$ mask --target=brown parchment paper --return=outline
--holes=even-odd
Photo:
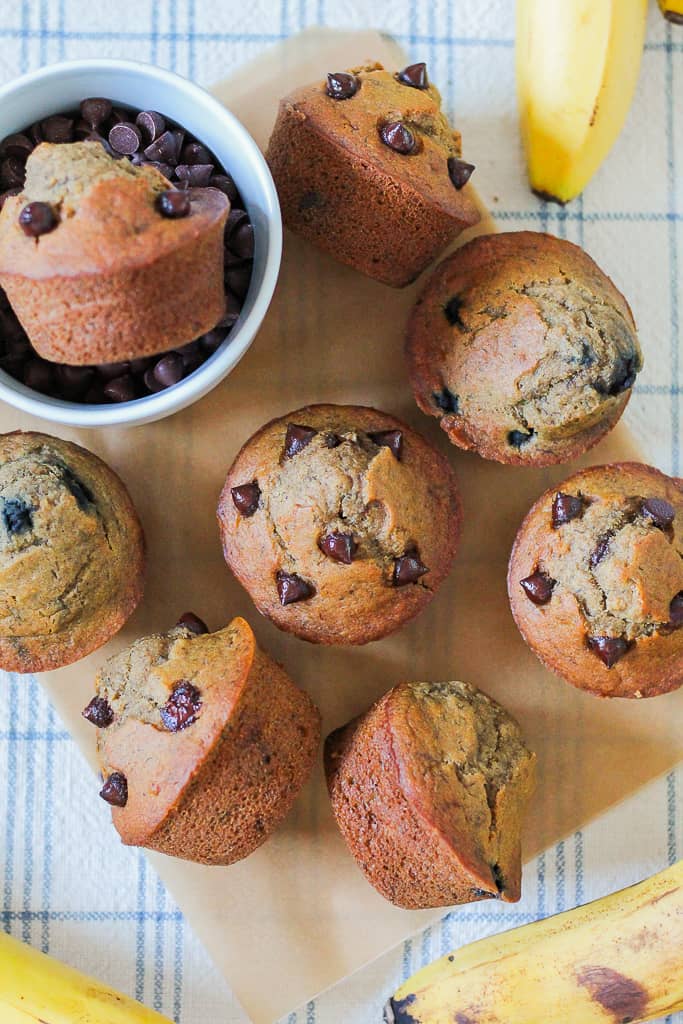
[[[143,633],[167,628],[188,608],[217,628],[239,613],[253,625],[260,643],[308,690],[322,709],[326,732],[356,714],[398,680],[460,678],[481,686],[518,716],[528,740],[539,756],[539,789],[525,832],[525,857],[529,859],[683,757],[681,726],[683,692],[643,702],[601,701],[577,691],[547,673],[525,647],[512,622],[505,593],[506,562],[514,534],[528,506],[543,489],[567,475],[574,466],[539,471],[500,466],[451,449],[435,422],[417,412],[406,382],[402,354],[402,330],[417,287],[398,292],[372,282],[289,236],[276,298],[253,348],[226,381],[196,406],[162,422],[138,428],[96,431],[54,430],[89,447],[111,463],[125,478],[144,521],[149,547],[149,573],[144,603],[115,642],[78,664],[40,678],[65,723],[88,757],[93,757],[94,730],[79,717],[102,659]],[[226,469],[242,442],[265,421],[311,401],[368,403],[402,416],[448,454],[457,472],[464,500],[465,528],[456,565],[431,607],[398,635],[360,649],[319,649],[281,633],[262,619],[224,565],[213,515]],[[205,868],[157,856],[150,859],[255,1024],[272,1021],[370,960],[442,913],[401,911],[388,905],[364,880],[335,829],[319,768],[280,832],[250,858],[230,868]],[[274,119],[278,96],[299,84],[371,57],[399,67],[403,58],[390,41],[374,33],[342,34],[312,31],[268,53],[215,90],[263,144]],[[657,464],[657,450],[639,451],[623,424],[584,463],[639,457]],[[0,430],[51,427],[0,406]]]

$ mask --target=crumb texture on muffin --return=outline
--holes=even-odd
[[[366,714],[328,736],[325,755],[329,789],[335,816],[346,842],[371,884],[392,903],[411,909],[449,905],[489,898],[516,901],[520,893],[520,824],[534,784],[535,757],[526,749],[518,726],[505,710],[483,693],[463,682],[402,683],[379,700]]]
[[[544,464],[566,460],[591,447],[619,419],[643,361],[631,312],[624,298],[586,253],[569,242],[539,233],[517,232],[479,237],[448,258],[436,269],[412,312],[407,332],[407,357],[412,384],[418,405],[437,418],[453,443],[499,461]]]

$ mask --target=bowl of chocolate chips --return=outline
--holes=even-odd
[[[81,427],[140,424],[162,418],[196,401],[223,379],[249,348],[272,299],[281,260],[282,230],[277,194],[262,154],[242,124],[207,92],[184,78],[154,66],[118,60],[94,60],[51,65],[0,88],[0,400],[50,421]]]

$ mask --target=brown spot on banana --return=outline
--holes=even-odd
[[[416,998],[415,994],[410,994],[403,999],[399,1000],[389,999],[385,1005],[383,1014],[385,1024],[420,1024],[419,1020],[410,1014],[408,1007],[415,1002]]]
[[[586,966],[576,973],[576,979],[579,985],[587,989],[592,999],[613,1016],[617,1024],[628,1024],[632,1021],[647,1017],[648,992],[637,982],[610,968],[601,966]]]

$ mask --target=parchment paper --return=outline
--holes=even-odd
[[[168,420],[138,428],[95,431],[51,430],[81,442],[111,463],[128,483],[145,525],[149,546],[149,573],[144,603],[116,641],[76,665],[41,677],[60,715],[88,757],[93,757],[94,731],[79,715],[90,696],[94,674],[103,658],[143,633],[167,628],[188,608],[217,628],[238,613],[250,620],[261,643],[320,704],[326,732],[352,717],[400,679],[465,679],[503,702],[519,718],[529,743],[539,754],[539,790],[526,828],[524,856],[528,859],[683,757],[681,727],[683,692],[643,702],[598,701],[548,674],[528,651],[512,623],[505,592],[506,562],[514,534],[531,501],[545,488],[573,471],[574,465],[541,471],[499,466],[452,449],[434,422],[418,413],[407,385],[402,354],[403,327],[417,287],[396,292],[338,265],[314,249],[288,235],[281,279],[273,305],[253,348],[226,381],[200,403]],[[372,404],[403,417],[449,455],[458,475],[464,500],[465,528],[455,568],[430,608],[396,636],[360,649],[318,649],[281,633],[260,618],[223,563],[213,512],[227,467],[244,440],[267,419],[316,400]],[[320,766],[280,832],[250,858],[230,868],[205,868],[153,855],[152,862],[256,1024],[272,1021],[359,967],[443,912],[404,912],[388,905],[365,881],[335,830]],[[374,33],[343,35],[315,31],[275,49],[215,90],[264,144],[281,94],[302,83],[370,57],[401,67],[394,44]],[[583,464],[626,457],[658,462],[656,446],[640,452],[623,424]],[[50,425],[0,407],[0,429],[50,429]]]

